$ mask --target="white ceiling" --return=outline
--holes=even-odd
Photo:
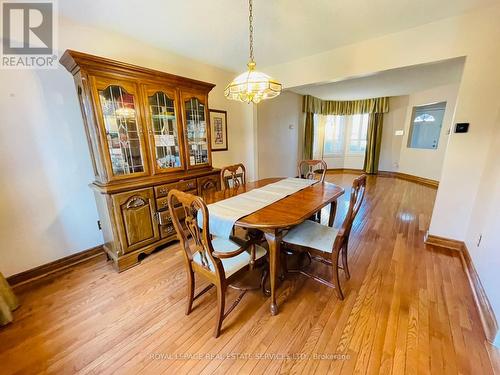
[[[451,84],[460,82],[462,74],[465,58],[456,58],[430,64],[425,64],[389,70],[372,74],[368,76],[347,79],[337,82],[309,85],[292,88],[289,90],[303,95],[309,94],[325,100],[351,100],[387,96],[394,96],[405,95],[443,85]]]
[[[355,42],[398,31],[452,16],[480,7],[492,4],[499,0],[316,0],[312,1],[298,0],[254,0],[254,9],[256,61],[260,67],[281,63]],[[217,66],[236,71],[244,70],[248,57],[248,0],[59,0],[58,5],[61,15],[80,24],[119,32],[161,48]]]

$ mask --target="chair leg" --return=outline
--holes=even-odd
[[[347,241],[346,243],[342,249],[342,260],[344,273],[347,280],[350,279],[350,274],[348,266],[348,260],[347,256],[348,246]]]
[[[337,207],[337,201],[333,201],[330,206],[329,220],[328,225],[329,227],[333,227],[335,219]]]
[[[332,262],[332,282],[334,286],[337,296],[340,300],[343,300],[344,298],[343,292],[342,292],[339,279],[339,269],[338,264],[340,252],[342,250],[339,250],[335,249],[334,252]]]
[[[220,334],[223,318],[224,320],[225,301],[226,287],[222,285],[217,285],[217,298],[218,302],[216,320],[216,324],[214,333],[214,337],[217,338]]]
[[[283,281],[286,277],[288,273],[288,263],[287,254],[284,252],[281,253],[281,259],[282,275],[282,279]]]
[[[255,254],[256,248],[255,244],[251,244],[250,246],[250,250],[251,258],[249,264],[249,270],[253,270],[255,266]]]
[[[270,290],[266,289],[266,283],[269,277],[269,273],[268,269],[269,265],[268,264],[266,268],[265,266],[261,279],[261,286],[263,295],[267,296],[268,297],[271,295]]]
[[[188,299],[185,314],[188,315],[191,313],[194,299],[195,281],[194,273],[193,273],[192,269],[189,269],[187,273],[188,275],[187,285]]]

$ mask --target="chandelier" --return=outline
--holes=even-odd
[[[253,0],[249,0],[249,26],[250,56],[248,64],[248,71],[245,72],[236,77],[225,89],[224,94],[228,99],[241,101],[248,103],[252,102],[256,104],[262,100],[274,98],[280,94],[283,86],[277,81],[265,74],[256,70],[256,64],[254,60],[253,39]]]

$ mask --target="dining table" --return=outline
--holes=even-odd
[[[234,225],[241,228],[258,230],[262,232],[268,244],[269,254],[270,300],[270,315],[278,315],[277,293],[278,279],[280,267],[280,244],[285,231],[307,220],[327,205],[331,205],[328,225],[332,227],[335,215],[337,200],[345,191],[342,187],[332,183],[318,181],[318,182],[270,204],[246,216],[239,218]],[[262,179],[220,191],[212,191],[205,194],[203,198],[207,204],[215,203],[284,179],[283,177]]]

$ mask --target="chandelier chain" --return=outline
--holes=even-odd
[[[249,31],[250,57],[250,62],[254,62],[254,57],[253,38],[253,0],[249,0]]]
[[[247,65],[248,70],[239,75],[230,82],[226,87],[224,91],[226,98],[243,102],[256,104],[264,100],[273,98],[279,95],[282,90],[282,85],[278,82],[267,75],[256,70],[256,66],[254,58],[254,36],[253,13],[253,0],[248,0],[249,12],[249,61]]]

